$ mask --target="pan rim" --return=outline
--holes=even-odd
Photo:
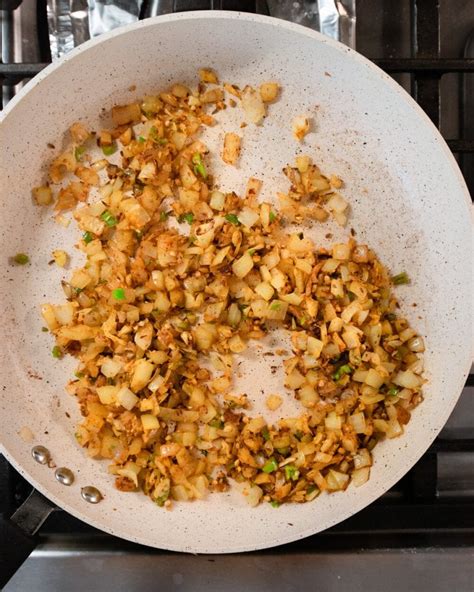
[[[74,50],[63,59],[48,66],[25,86],[12,100],[0,116],[0,125],[29,91],[55,70],[100,43],[142,27],[153,27],[157,24],[179,20],[213,19],[240,20],[265,24],[283,28],[326,44],[356,60],[377,75],[415,111],[427,130],[429,129],[433,138],[441,149],[457,179],[459,190],[464,196],[466,207],[466,215],[469,215],[469,193],[459,168],[449,148],[437,129],[421,108],[393,79],[364,57],[339,43],[305,27],[270,17],[225,11],[201,11],[161,16],[129,25],[89,41]],[[91,518],[76,508],[71,506],[35,480],[16,460],[5,444],[0,441],[0,450],[11,464],[35,487],[49,499],[75,517],[110,534],[141,544],[153,545],[129,534],[120,533],[98,520]],[[438,434],[458,400],[470,367],[471,356],[466,356],[465,368],[458,381],[458,395],[452,394],[450,404],[442,410],[442,421],[438,417],[434,419],[429,437],[424,437],[410,458],[410,469],[426,451]],[[403,466],[398,472],[392,473],[390,479],[385,479],[381,485],[375,486],[359,503],[355,503],[345,512],[339,514],[325,523],[324,529],[342,521],[367,506],[383,494],[408,471]],[[296,533],[282,533],[278,539],[277,545],[299,540],[322,530],[314,525]],[[228,551],[213,547],[211,542],[207,550],[203,550],[202,546],[196,547],[189,545],[185,552],[216,553],[230,553]],[[237,546],[231,552],[242,552],[267,548],[269,544],[263,543]],[[183,552],[183,550],[172,546],[159,548]],[[273,542],[269,546],[275,546]]]

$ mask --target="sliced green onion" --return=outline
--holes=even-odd
[[[393,284],[396,285],[403,285],[408,284],[410,283],[410,279],[407,273],[406,272],[402,272],[402,273],[396,275],[391,278]]]
[[[60,347],[56,345],[57,346],[54,346],[52,350],[52,354],[54,358],[59,359],[63,357],[63,353]]]
[[[262,430],[262,437],[263,437],[265,441],[269,441],[271,436],[270,435],[269,431],[267,426],[265,426]]]
[[[169,496],[169,490],[162,495],[158,497],[154,500],[156,504],[160,507],[162,507],[167,500]]]
[[[207,172],[200,153],[196,152],[194,154],[192,158],[192,162],[194,165],[194,170],[195,174],[199,174],[203,179],[207,179]]]
[[[352,368],[349,364],[345,364],[341,366],[340,366],[332,376],[335,381],[338,381],[344,375],[352,373],[353,369]]]
[[[75,372],[74,375],[76,378],[80,379],[84,377],[84,374],[83,373],[78,371],[79,372]]]
[[[28,255],[24,253],[17,253],[13,258],[14,263],[18,264],[19,265],[24,265],[29,264],[30,260]]]
[[[82,161],[82,158],[86,150],[87,149],[83,146],[77,146],[74,151],[75,158],[78,162]]]
[[[213,418],[208,424],[209,426],[214,428],[221,429],[224,427],[224,423],[221,419],[217,418]]]
[[[270,504],[273,508],[277,508],[280,507],[281,503],[276,500],[272,500],[270,503]]]
[[[309,494],[313,493],[317,489],[316,485],[311,485],[307,488],[306,493]]]
[[[294,481],[298,479],[299,475],[299,471],[295,466],[290,464],[291,465],[285,465],[284,469],[285,473],[286,480],[288,481],[292,480]]]
[[[140,135],[139,135],[137,139],[139,143],[145,143],[146,139],[144,136]]]
[[[398,387],[394,386],[388,389],[387,394],[390,396],[396,396],[399,392],[400,389]]]
[[[237,216],[237,215],[230,213],[225,216],[225,219],[232,224],[236,226],[240,226],[240,222]]]
[[[150,129],[149,134],[150,139],[154,142],[160,145],[164,145],[168,143],[168,139],[159,136],[157,128],[153,125]]]
[[[125,300],[125,292],[123,288],[117,288],[112,291],[112,294],[113,298],[120,301]]]
[[[115,144],[112,144],[108,145],[102,146],[102,150],[104,155],[109,156],[113,155],[115,153],[117,149],[117,145]]]
[[[270,211],[269,218],[270,223],[273,223],[276,219],[277,218],[276,214],[272,211]]]
[[[274,311],[277,311],[281,309],[281,303],[279,302],[275,302],[271,304],[270,309]]]
[[[278,464],[277,462],[273,457],[266,462],[262,468],[262,471],[266,473],[271,473],[277,470],[278,468]]]
[[[194,220],[194,214],[190,212],[189,212],[179,216],[178,221],[180,223],[184,222],[185,221],[189,223],[187,224],[192,224]]]
[[[253,249],[249,249],[248,252],[252,257],[255,254],[256,250],[257,249],[251,248]]]
[[[349,291],[347,292],[348,296],[348,297],[351,302],[355,300],[356,298],[356,294],[352,293],[354,292]]]
[[[84,241],[86,244],[90,243],[93,239],[92,233],[88,231],[84,232],[84,233],[82,237]]]
[[[118,221],[117,220],[111,213],[110,211],[106,210],[100,215],[101,219],[105,222],[107,226],[112,227],[116,225]]]

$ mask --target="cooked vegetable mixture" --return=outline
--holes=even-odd
[[[390,285],[410,282],[404,271],[392,278],[368,246],[351,240],[328,249],[316,245],[301,232],[288,232],[290,222],[333,219],[342,226],[347,222],[348,204],[338,192],[343,182],[335,176],[325,176],[308,156],[299,156],[284,172],[291,185],[286,193],[279,193],[280,208],[258,200],[261,180],[250,178],[245,195],[220,192],[208,162],[208,148],[199,138],[201,127],[215,124],[214,113],[240,102],[249,125],[260,125],[281,89],[275,82],[264,83],[259,89],[220,83],[211,70],[200,70],[201,81],[196,91],[178,83],[156,96],[112,109],[113,126],[94,134],[79,122],[70,127],[71,146],[51,163],[48,184],[32,190],[38,205],[53,205],[62,224],[64,211],[71,210],[82,234],[77,247],[85,255],[84,267],[74,270],[63,286],[67,299],[63,305],[43,305],[43,319],[56,338],[52,356],[74,355],[80,363],[67,391],[76,397],[84,418],[75,436],[91,457],[111,459],[109,470],[119,491],[141,490],[161,507],[179,501],[204,498],[209,491],[227,491],[230,478],[241,483],[249,504],[311,501],[322,492],[344,490],[352,480],[357,487],[368,481],[374,447],[381,439],[399,436],[421,398],[424,342],[400,314]],[[263,417],[253,415],[247,394],[233,392],[233,375],[240,354],[277,327],[289,331],[293,351],[281,358],[286,377],[280,393],[261,395],[269,409],[278,409],[284,397],[293,396],[300,402],[301,414],[268,425]],[[222,160],[232,166],[245,148],[245,128],[238,136],[225,130]],[[69,256],[61,250],[53,254],[58,265],[66,265]],[[103,155],[93,157],[98,145]]]

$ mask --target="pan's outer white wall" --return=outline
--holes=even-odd
[[[0,378],[0,432],[3,449],[16,466],[49,497],[80,518],[117,535],[152,546],[192,552],[231,552],[267,547],[312,534],[342,520],[373,501],[403,475],[427,448],[446,420],[459,395],[469,363],[471,285],[469,275],[467,247],[471,231],[466,189],[451,154],[421,111],[388,77],[355,53],[309,30],[263,17],[225,13],[190,13],[148,20],[84,45],[34,80],[6,112],[0,127],[0,222],[1,262],[0,303],[2,348]],[[51,338],[40,331],[39,303],[60,300],[60,271],[47,266],[52,249],[66,244],[71,252],[74,234],[50,222],[50,214],[31,207],[30,188],[41,180],[52,143],[59,147],[67,127],[78,119],[96,127],[100,110],[156,90],[175,80],[194,84],[198,67],[213,66],[223,80],[241,84],[277,80],[284,85],[282,96],[261,128],[245,128],[242,164],[238,171],[223,170],[217,159],[213,165],[224,186],[241,190],[250,174],[264,178],[266,199],[286,186],[280,171],[299,148],[291,137],[290,122],[296,114],[309,113],[316,124],[303,149],[326,171],[338,173],[346,180],[345,194],[354,206],[351,224],[357,231],[357,238],[372,245],[395,273],[407,269],[414,284],[399,290],[405,312],[426,338],[428,347],[426,401],[415,411],[405,436],[377,448],[371,481],[359,489],[350,488],[345,494],[324,495],[310,505],[286,505],[277,511],[266,504],[250,510],[238,495],[211,495],[207,502],[177,505],[170,513],[157,509],[142,495],[117,493],[103,465],[89,460],[74,442],[75,403],[62,390],[73,366],[71,361],[56,361],[50,356]],[[31,428],[36,441],[49,447],[57,464],[71,467],[78,477],[73,487],[67,489],[54,482],[53,470],[34,464],[29,455],[30,446],[17,435],[23,425]],[[90,507],[80,499],[79,487],[94,483],[105,493],[104,502]],[[30,253],[33,265],[25,268],[9,268],[6,257],[21,250]],[[239,126],[239,114],[221,115],[227,129]],[[216,148],[221,139],[223,127],[209,134],[210,145]],[[311,230],[318,241],[328,229]],[[246,377],[249,391],[254,387],[251,373]]]

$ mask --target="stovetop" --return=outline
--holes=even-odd
[[[206,556],[184,555],[142,547],[102,533],[61,511],[54,512],[41,529],[41,544],[6,587],[6,591],[94,590],[227,591],[334,590],[473,591],[474,585],[474,378],[472,373],[453,414],[438,438],[422,458],[397,485],[369,507],[327,531],[300,541],[266,551],[226,556]],[[389,72],[414,96],[440,129],[459,162],[472,193],[474,189],[474,8],[471,0],[442,1],[432,0],[358,0],[357,5],[357,49]],[[3,78],[3,95],[5,103],[15,90],[13,85],[38,72],[48,59],[45,0],[24,0],[20,9],[21,38],[15,42],[24,65],[0,64],[0,86]],[[8,517],[30,493],[32,487],[0,456],[0,512]],[[2,57],[5,62],[13,61],[14,47],[6,43],[8,32],[15,25],[10,11],[2,15]],[[273,2],[292,5],[292,14],[310,8],[313,2]],[[172,3],[157,1],[147,3],[149,13]],[[0,9],[8,7],[12,0],[0,0]],[[259,8],[268,4],[258,1]]]

